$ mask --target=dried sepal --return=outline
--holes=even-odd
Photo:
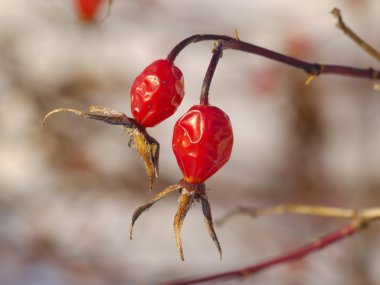
[[[133,119],[130,118],[123,113],[109,108],[97,106],[89,106],[89,112],[84,112],[79,110],[67,108],[61,108],[55,109],[46,114],[42,120],[40,125],[45,125],[47,120],[51,115],[62,112],[70,112],[83,117],[87,119],[92,119],[102,121],[109,124],[117,125],[121,125],[129,127],[133,127],[134,124],[136,124]]]
[[[90,106],[88,112],[84,112],[79,110],[67,108],[58,108],[47,113],[40,124],[44,125],[49,117],[54,114],[62,112],[70,112],[87,119],[92,119],[104,122],[108,124],[125,126],[126,132],[130,135],[129,145],[135,148],[144,162],[149,179],[149,189],[152,190],[159,173],[158,163],[159,159],[159,143],[147,133],[145,129],[138,124],[135,119],[129,117],[123,113],[109,108],[97,106]]]
[[[135,210],[133,214],[132,219],[130,226],[130,239],[132,239],[133,229],[133,227],[136,221],[143,212],[147,210],[154,204],[158,201],[174,191],[182,189],[180,185],[173,185],[166,188],[162,191],[158,193],[155,197],[152,198],[150,202],[139,207]]]
[[[130,228],[130,239],[132,239],[132,235],[133,227],[136,221],[143,212],[147,210],[155,203],[170,193],[177,190],[181,191],[178,208],[175,215],[173,224],[176,244],[181,260],[184,261],[183,246],[182,247],[181,233],[182,225],[189,210],[195,201],[201,201],[203,213],[208,231],[218,250],[221,259],[222,257],[222,251],[216,234],[213,225],[210,205],[207,196],[205,192],[206,188],[204,183],[190,183],[182,179],[178,184],[168,187],[159,193],[149,202],[139,207],[134,211]]]
[[[156,179],[159,174],[159,169],[158,165],[159,159],[159,151],[160,145],[155,139],[148,135],[145,129],[137,128],[130,128],[126,127],[126,131],[130,136],[129,146],[135,148],[144,162],[145,166],[149,179],[150,185],[149,189],[152,190],[154,186]]]
[[[204,214],[206,224],[209,234],[217,248],[220,256],[220,259],[222,259],[222,252],[221,247],[214,229],[210,205],[208,201],[207,195],[205,193],[200,195],[200,198],[202,206],[203,216]]]
[[[182,189],[182,193],[180,197],[179,204],[177,211],[174,218],[174,224],[173,222],[174,227],[175,237],[177,247],[181,260],[184,261],[184,257],[181,238],[180,233],[181,235],[181,230],[183,223],[184,220],[188,211],[193,203],[194,199],[194,192],[190,192],[185,189]]]
[[[79,116],[86,117],[85,113],[79,110],[66,108],[57,108],[59,109],[55,109],[47,113],[41,121],[41,126],[43,126],[45,125],[47,120],[51,115],[61,112],[70,112],[75,114]]]

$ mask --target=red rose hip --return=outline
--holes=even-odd
[[[171,61],[164,59],[155,61],[145,68],[141,74],[135,79],[130,92],[131,100],[131,111],[134,117],[139,124],[144,127],[152,127],[156,125],[172,115],[176,111],[182,100],[184,95],[184,82],[182,72]]]
[[[231,154],[233,143],[233,132],[229,117],[220,109],[216,107],[208,105],[195,105],[185,114],[178,120],[174,127],[172,146],[179,166],[184,176],[185,181],[191,183],[202,183],[220,169],[229,159]]]
[[[100,6],[103,1],[104,0],[75,0],[75,4],[77,9],[78,14],[81,20],[91,22],[91,21],[95,20],[98,11]]]
[[[192,106],[176,123],[173,130],[172,147],[178,164],[183,174],[183,178],[175,185],[171,185],[160,192],[147,203],[139,207],[134,211],[130,227],[130,238],[132,239],[133,226],[141,214],[149,209],[157,202],[169,194],[178,191],[180,192],[179,205],[173,223],[176,243],[180,258],[184,260],[183,250],[181,236],[181,229],[186,216],[193,203],[199,201],[202,205],[202,210],[205,220],[208,232],[219,252],[220,258],[222,258],[222,252],[221,247],[214,229],[210,204],[206,192],[205,181],[214,174],[230,159],[233,143],[233,133],[231,123],[229,118],[221,109],[209,105],[208,94],[211,81],[217,64],[222,54],[225,42],[219,40],[217,46],[213,50],[213,54],[202,85],[200,100],[200,104]],[[181,48],[186,42],[181,42],[167,58],[175,58],[177,50]],[[135,115],[136,120],[142,120]]]

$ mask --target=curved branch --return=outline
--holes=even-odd
[[[339,218],[352,218],[351,222],[343,227],[315,240],[315,241],[289,252],[244,268],[199,278],[169,282],[165,283],[167,285],[186,285],[204,283],[219,280],[225,280],[241,278],[246,278],[253,274],[264,270],[276,265],[300,259],[306,256],[356,233],[363,229],[369,223],[380,219],[380,208],[367,208],[360,211],[353,211],[355,210],[318,206],[296,205],[280,205],[276,207],[263,209],[252,209],[245,208],[246,213],[251,213],[255,216],[270,214],[296,213]],[[243,211],[240,207],[239,211],[231,212],[233,215]]]
[[[272,267],[272,266],[300,259],[306,256],[343,239],[356,233],[364,227],[364,220],[360,219],[354,219],[351,223],[316,240],[295,250],[261,262],[251,266],[244,268],[232,271],[222,273],[194,279],[182,280],[164,283],[167,285],[186,285],[204,283],[219,280],[227,280],[241,278],[246,278],[251,275]]]
[[[376,70],[372,68],[365,69],[348,66],[323,64],[306,62],[262,47],[231,37],[223,35],[207,34],[195,34],[183,40],[174,47],[167,57],[168,60],[173,61],[184,48],[190,44],[202,41],[217,40],[221,40],[225,43],[224,50],[228,49],[232,49],[246,52],[258,55],[304,70],[307,74],[316,76],[322,74],[334,74],[344,76],[363,78],[374,80],[380,80],[380,70]]]

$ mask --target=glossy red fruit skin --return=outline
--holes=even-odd
[[[172,146],[178,164],[184,176],[185,181],[191,183],[202,183],[210,177],[222,167],[230,159],[233,143],[233,131],[229,117],[220,109],[216,107],[208,105],[195,105],[188,110],[175,124],[173,133]]]
[[[137,76],[133,83],[130,94],[131,98],[131,110],[132,114],[138,123],[144,127],[153,127],[172,115],[176,111],[184,96],[184,81],[182,73],[171,61],[165,59],[161,59],[154,62],[145,68],[139,76]]]
[[[90,22],[95,20],[98,11],[101,3],[104,0],[74,0],[77,10],[79,18],[84,21]]]

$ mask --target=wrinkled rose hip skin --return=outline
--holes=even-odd
[[[165,59],[160,59],[152,63],[141,72],[135,79],[130,92],[131,102],[131,110],[134,118],[129,117],[123,113],[105,107],[91,106],[89,112],[84,112],[77,110],[64,108],[56,109],[50,112],[44,117],[43,122],[50,116],[58,112],[71,112],[86,118],[91,119],[99,120],[109,124],[124,126],[126,131],[131,137],[129,145],[134,147],[144,161],[150,183],[150,189],[153,188],[155,181],[158,176],[159,143],[147,133],[146,128],[155,126],[174,113],[182,101],[184,94],[184,84],[182,72],[170,61]],[[99,3],[99,0],[91,2],[91,0],[83,1],[76,0],[78,4],[85,4],[88,6],[82,6],[84,15],[90,15],[95,7],[95,3]]]
[[[78,15],[81,20],[90,22],[95,20],[98,11],[100,6],[103,1],[104,0],[74,0],[78,14]]]
[[[184,96],[184,82],[182,72],[171,62],[165,59],[161,59],[154,62],[144,69],[142,73],[135,79],[130,92],[131,100],[131,111],[134,117],[139,124],[144,127],[152,127],[156,125],[172,115],[176,111]]]
[[[176,242],[179,253],[181,259],[184,260],[181,237],[180,236],[182,225],[187,213],[194,201],[200,201],[202,205],[202,209],[209,233],[217,248],[221,258],[222,254],[221,249],[218,239],[214,230],[210,205],[206,193],[205,181],[220,169],[230,159],[233,143],[233,132],[229,117],[223,111],[216,107],[206,104],[201,105],[196,105],[189,109],[177,122],[174,127],[172,143],[172,147],[178,163],[184,177],[178,184],[170,186],[158,194],[148,203],[139,207],[134,212],[130,229],[130,236],[132,239],[132,231],[134,223],[143,212],[148,209],[155,203],[173,191],[179,190],[181,194],[179,201],[179,205],[174,220],[174,229]]]
[[[200,183],[205,181],[221,168],[229,159],[231,154],[233,142],[233,136],[232,127],[228,116],[223,111],[216,107],[207,105],[195,105],[184,115],[177,121],[174,128],[172,144],[173,150],[180,168],[184,176],[185,181],[191,183]]]

